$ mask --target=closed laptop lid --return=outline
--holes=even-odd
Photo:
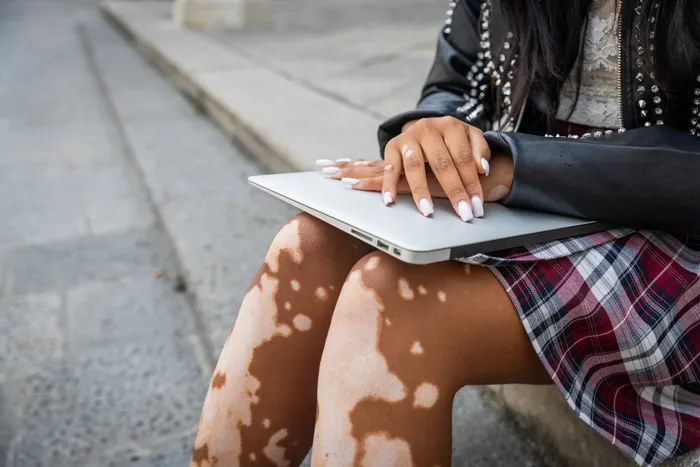
[[[252,184],[310,213],[321,217],[342,228],[338,223],[351,227],[355,236],[375,245],[379,241],[407,252],[417,253],[444,252],[434,257],[446,259],[561,238],[602,230],[607,227],[594,222],[530,211],[508,208],[497,203],[485,203],[485,217],[463,223],[452,208],[449,201],[444,199],[434,199],[435,211],[432,217],[428,218],[419,213],[411,195],[399,195],[395,204],[389,207],[385,206],[379,193],[354,190],[336,180],[328,179],[318,172],[302,172],[298,173],[253,176],[248,179]]]

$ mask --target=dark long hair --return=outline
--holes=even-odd
[[[514,83],[513,108],[516,112],[530,95],[536,107],[547,115],[549,128],[553,126],[558,104],[559,91],[573,69],[583,48],[582,37],[588,26],[588,13],[594,0],[496,0],[515,35],[513,53],[519,53],[520,57],[514,71]],[[676,99],[679,90],[673,88],[670,77],[679,68],[687,73],[700,65],[700,7],[697,0],[661,0],[640,2],[636,0],[615,0],[633,3],[641,8],[640,13],[645,19],[642,23],[648,30],[638,32],[645,50],[644,70],[650,77],[652,72],[656,83],[669,100]],[[660,25],[655,30],[655,38],[650,40],[650,33],[655,23]],[[579,65],[577,72],[579,84],[582,69]],[[661,3],[660,8],[655,8],[654,3]],[[648,19],[656,17],[653,23]]]

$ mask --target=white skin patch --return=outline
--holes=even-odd
[[[282,227],[276,236],[273,242],[273,246],[269,249],[264,261],[269,267],[271,272],[275,273],[279,272],[279,257],[283,251],[289,253],[294,263],[299,264],[303,261],[303,255],[301,249],[301,241],[299,233],[299,220],[295,219]]]
[[[414,355],[422,355],[424,351],[422,346],[420,342],[419,341],[415,341],[412,346],[410,350],[410,352]]]
[[[508,195],[510,190],[504,185],[498,185],[491,190],[486,196],[485,201],[491,202],[496,201],[502,200]]]
[[[285,311],[286,310],[288,311],[291,310],[292,306],[290,302],[288,301],[287,300],[284,304]]]
[[[256,461],[257,456],[256,455],[255,453],[250,453],[249,457],[251,461]]]
[[[418,291],[420,295],[427,295],[427,290],[423,285],[419,285],[418,287]]]
[[[264,455],[278,467],[287,467],[290,465],[290,461],[285,459],[285,448],[277,445],[279,442],[286,438],[288,433],[286,429],[281,429],[272,436],[268,441],[268,443],[263,450]]]
[[[308,316],[301,314],[297,314],[293,319],[293,323],[295,328],[300,331],[307,331],[311,329],[312,324],[312,320]]]
[[[445,301],[446,303],[446,295],[444,291],[438,291],[437,296],[440,301],[444,303]]]
[[[291,280],[290,283],[291,286],[294,291],[299,291],[301,287],[299,281],[295,280]]]
[[[391,320],[388,318],[385,319],[385,323],[387,326],[391,326]]]
[[[362,284],[361,271],[354,271],[348,277],[339,297],[324,351],[320,368],[318,390],[319,414],[315,432],[316,436],[313,449],[314,465],[345,466],[353,465],[357,448],[357,442],[352,435],[351,412],[360,401],[371,398],[397,403],[407,397],[406,389],[398,377],[390,372],[385,358],[378,350],[379,329],[383,306],[375,292]]]
[[[368,271],[376,269],[378,265],[380,260],[379,256],[372,256],[367,262],[364,267],[364,269]]]
[[[261,385],[260,381],[248,372],[256,348],[277,337],[288,337],[293,331],[288,325],[277,325],[277,308],[275,299],[279,284],[278,280],[264,273],[260,280],[260,285],[252,288],[245,296],[230,338],[225,344],[214,373],[224,373],[228,380],[236,383],[226,386],[226,390],[210,390],[204,404],[197,438],[202,441],[195,445],[208,444],[209,453],[219,458],[223,464],[239,462],[242,455],[240,430],[235,427],[239,425],[249,426],[253,423],[251,406],[258,402],[259,398],[256,394]]]
[[[326,289],[322,287],[318,287],[315,291],[315,296],[320,300],[326,300],[328,296]]]
[[[438,387],[433,384],[425,382],[426,383],[421,383],[415,391],[414,398],[413,407],[418,408],[423,408],[427,409],[433,407],[437,401],[439,393]]]
[[[365,439],[364,446],[365,453],[361,463],[362,467],[397,466],[411,466],[415,465],[413,461],[409,444],[405,441],[400,439],[388,439],[385,434],[374,434],[369,436]]]
[[[266,418],[266,419],[263,420],[263,427],[267,429],[268,428],[270,427],[270,420]]]
[[[415,295],[409,284],[407,280],[401,277],[398,282],[399,294],[403,299],[408,300],[413,300]]]

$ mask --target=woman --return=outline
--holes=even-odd
[[[411,193],[421,214],[431,216],[433,197],[447,197],[464,222],[483,215],[483,201],[599,220],[626,227],[601,233],[427,266],[405,265],[307,215],[296,216],[280,230],[246,296],[215,371],[203,410],[192,462],[197,467],[247,465],[297,466],[312,445],[314,466],[450,465],[451,398],[464,385],[515,383],[556,384],[580,418],[641,465],[655,465],[700,446],[700,181],[700,75],[700,11],[691,0],[545,0],[526,2],[514,0],[454,0],[438,39],[437,55],[417,109],[392,118],[380,127],[379,138],[385,162],[321,161],[325,173],[358,189],[378,191],[389,206],[399,193]]]

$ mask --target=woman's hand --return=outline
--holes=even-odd
[[[381,179],[383,198],[386,205],[393,204],[398,193],[404,192],[407,185],[420,212],[426,217],[434,213],[432,197],[446,197],[450,200],[455,211],[464,222],[484,215],[484,192],[480,178],[489,175],[491,153],[482,131],[452,117],[423,118],[404,125],[402,133],[386,144],[384,161],[342,161],[324,170],[333,178],[353,178],[348,183],[355,183],[354,188],[376,191],[377,179]],[[342,163],[354,165],[347,168]],[[426,170],[426,162],[431,170]]]
[[[433,214],[433,205],[427,179],[426,162],[460,218],[465,222],[484,215],[483,201],[484,197],[479,175],[488,175],[490,170],[490,150],[481,130],[452,117],[423,118],[405,125],[403,133],[391,140],[387,145],[385,151],[385,160],[387,164],[382,191],[386,200],[391,202],[395,199],[401,174],[405,174],[417,207],[424,216]]]
[[[381,160],[358,160],[342,159],[334,162],[330,160],[317,160],[317,165],[323,167],[322,171],[330,178],[342,181],[356,190],[382,192],[387,161]],[[491,167],[490,176],[479,175],[480,183],[485,196],[485,202],[497,202],[505,198],[510,191],[513,169],[511,157],[505,154],[493,153],[490,162]],[[428,190],[432,198],[448,198],[443,187],[431,171],[427,171],[426,176]],[[396,194],[411,194],[412,191],[405,174],[401,173],[397,186]],[[385,194],[384,199],[385,204],[391,204]]]

